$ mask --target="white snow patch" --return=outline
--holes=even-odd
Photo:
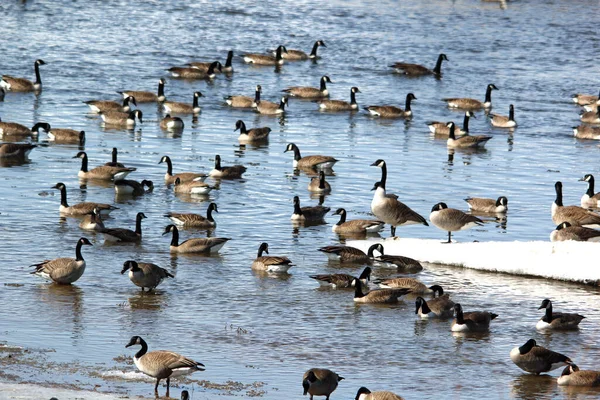
[[[110,370],[102,373],[102,377],[119,378],[126,380],[130,380],[139,381],[141,380],[146,381],[155,381],[155,379],[138,371],[129,371],[125,372],[118,370]]]
[[[384,247],[385,254],[407,256],[422,262],[443,264],[481,270],[520,275],[528,275],[560,280],[596,284],[600,284],[600,270],[592,260],[600,259],[600,245],[596,243],[570,241],[562,242],[544,242],[540,241],[524,242],[471,242],[446,244],[438,240],[403,238],[389,238],[380,241],[366,240],[350,241],[346,244],[358,248],[365,252],[373,243],[380,242]]]

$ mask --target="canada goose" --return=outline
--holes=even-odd
[[[577,104],[582,106],[597,102],[599,99],[600,95],[594,96],[596,95],[582,94],[575,94],[573,95],[572,96],[572,100]]]
[[[317,249],[320,251],[325,253],[329,259],[338,260],[343,263],[370,263],[374,257],[374,250],[383,253],[383,246],[379,243],[370,246],[366,255],[363,251],[351,246],[327,246]]]
[[[408,257],[382,254],[374,259],[376,263],[381,264],[388,265],[392,265],[397,268],[399,272],[410,273],[414,273],[419,272],[423,270],[423,266],[416,260]]]
[[[143,114],[141,110],[133,110],[128,113],[124,112],[116,111],[108,111],[100,113],[102,119],[105,125],[114,126],[125,127],[131,129],[135,127],[136,123],[136,118],[141,123],[143,123],[142,116],[143,118]]]
[[[207,195],[215,187],[208,185],[206,182],[194,180],[185,182],[181,182],[181,178],[177,177],[174,183],[174,193]]]
[[[594,229],[578,226],[573,226],[568,222],[563,222],[557,226],[555,230],[551,232],[550,239],[552,242],[573,240],[574,241],[581,241],[600,242],[600,231]]]
[[[483,221],[475,216],[467,214],[459,210],[449,208],[445,203],[441,202],[433,206],[430,216],[430,220],[434,225],[440,229],[448,232],[448,241],[445,243],[451,243],[451,233],[455,231],[465,230],[473,227],[477,225],[483,225]]]
[[[549,299],[544,299],[539,308],[537,309],[545,309],[545,315],[540,319],[536,325],[536,329],[541,330],[549,329],[558,330],[564,330],[577,329],[579,324],[585,317],[579,314],[571,313],[553,312],[552,303]]]
[[[105,166],[118,167],[124,168],[125,166],[117,161],[118,157],[118,149],[115,147],[112,148],[111,157],[111,162],[107,162],[104,164]]]
[[[195,238],[189,239],[179,244],[179,233],[177,227],[171,224],[166,227],[163,236],[171,232],[172,232],[172,238],[170,246],[170,253],[216,253],[224,246],[227,241],[232,240],[229,238]]]
[[[249,63],[257,65],[272,66],[279,66],[283,65],[284,61],[282,54],[287,53],[286,46],[280,45],[276,50],[275,56],[269,55],[260,54],[252,53],[242,55],[242,57],[246,63]]]
[[[42,123],[44,122],[37,123],[30,129],[23,125],[17,123],[11,122],[0,122],[0,136],[31,136],[39,134],[39,128],[44,129],[47,133],[51,128],[48,123]]]
[[[187,172],[180,173],[173,175],[172,161],[169,156],[163,156],[159,162],[159,164],[163,162],[167,164],[167,171],[165,175],[165,180],[166,184],[173,184],[178,177],[181,182],[188,182],[194,180],[200,180],[204,181],[208,175],[203,173]]]
[[[578,366],[572,363],[566,366],[561,375],[557,380],[557,384],[560,386],[569,386],[592,387],[596,387],[600,386],[600,371],[580,370]]]
[[[58,143],[67,143],[78,144],[82,147],[85,143],[85,132],[71,129],[54,129],[54,128],[47,132],[48,140]]]
[[[288,103],[288,97],[282,97],[280,103],[275,103],[268,101],[263,100],[259,100],[256,104],[256,111],[261,114],[266,115],[277,115],[285,113],[285,108]]]
[[[422,297],[417,297],[415,305],[416,305],[415,314],[419,315],[422,318],[449,318],[453,316],[453,314],[455,303],[451,300],[447,294],[427,301]]]
[[[299,148],[293,143],[289,143],[286,148],[284,152],[293,151],[294,153],[293,167],[296,169],[315,169],[330,170],[333,166],[338,160],[330,156],[314,155],[303,157],[301,156]]]
[[[61,194],[61,201],[59,209],[60,213],[75,216],[82,216],[90,213],[96,208],[98,208],[100,212],[100,215],[108,215],[112,211],[118,208],[108,204],[100,203],[88,202],[84,202],[76,204],[69,206],[67,202],[67,193],[66,186],[61,181],[51,188],[60,190]]]
[[[508,199],[504,196],[499,196],[496,200],[489,198],[473,198],[469,197],[464,199],[468,204],[471,212],[490,213],[506,213],[508,210]]]
[[[291,49],[281,55],[285,60],[292,61],[301,61],[310,59],[314,60],[318,58],[317,51],[319,46],[327,47],[323,40],[317,40],[313,45],[311,52],[308,54],[300,50]]]
[[[596,127],[587,125],[580,125],[573,128],[574,136],[579,139],[600,140],[600,127]]]
[[[84,245],[92,245],[88,239],[83,237],[78,240],[76,247],[76,258],[59,258],[51,260],[46,260],[38,264],[30,265],[36,269],[31,273],[42,277],[46,279],[50,279],[56,283],[61,284],[70,284],[78,280],[83,274],[85,270],[86,263],[81,254],[81,247]]]
[[[236,122],[236,127],[233,132],[240,130],[240,134],[237,141],[246,143],[251,142],[263,142],[268,140],[268,136],[271,131],[271,128],[267,127],[253,128],[248,131],[245,124],[241,119]]]
[[[600,215],[594,213],[578,206],[563,206],[562,197],[562,182],[559,181],[555,183],[556,198],[552,205],[551,210],[552,219],[555,224],[558,225],[563,222],[568,222],[573,226],[584,226],[590,228],[600,227]]]
[[[431,133],[438,135],[449,135],[450,129],[447,122],[431,121],[426,123],[429,128]],[[469,118],[476,118],[472,111],[466,111],[463,121],[463,127],[462,129],[455,126],[455,135],[460,136],[467,135],[469,131]]]
[[[469,110],[475,110],[488,109],[492,107],[491,96],[492,90],[499,90],[494,84],[488,84],[486,90],[485,98],[484,102],[475,99],[469,98],[445,98],[441,100],[446,102],[450,108],[453,108]]]
[[[158,397],[158,387],[160,380],[166,378],[167,382],[167,386],[166,397],[169,397],[170,378],[173,378],[190,374],[197,371],[204,371],[206,367],[202,364],[192,360],[174,352],[161,350],[149,352],[147,344],[140,336],[133,336],[125,348],[136,345],[141,345],[141,349],[135,354],[133,359],[136,366],[143,373],[156,379],[155,390],[156,397]]]
[[[36,268],[32,273],[46,279],[50,279],[55,282],[62,285],[69,285],[80,278],[85,270],[85,261],[81,253],[81,246],[86,245],[92,245],[88,239],[82,237],[77,241],[77,245],[75,248],[75,258],[69,258],[65,257],[52,260],[46,260],[38,264],[30,265]]]
[[[457,138],[455,134],[455,125],[453,122],[449,122],[447,125],[449,129],[449,137],[447,141],[447,146],[453,148],[475,148],[484,147],[487,141],[489,141],[493,136],[479,135],[473,136],[467,135]]]
[[[148,292],[155,288],[166,278],[175,278],[166,269],[162,268],[155,264],[149,263],[139,263],[133,260],[129,260],[124,262],[121,274],[129,271],[128,275],[130,280],[144,292],[144,288],[148,288]]]
[[[323,100],[319,102],[319,109],[327,111],[354,111],[358,110],[358,105],[356,102],[356,93],[361,93],[357,87],[352,87],[350,91],[350,102],[339,100]]]
[[[331,187],[329,183],[325,179],[325,175],[323,170],[321,170],[318,177],[312,177],[308,187],[309,192],[318,193],[326,194],[331,192]]]
[[[490,321],[494,319],[499,315],[485,311],[479,311],[464,313],[461,304],[455,303],[454,308],[456,317],[453,321],[451,327],[451,332],[477,332],[486,331],[489,329]]]
[[[405,400],[400,396],[399,396],[392,392],[388,391],[378,391],[372,392],[365,387],[361,387],[357,392],[355,400]]]
[[[411,290],[411,293],[418,294],[429,294],[435,291],[441,292],[440,295],[443,295],[443,288],[438,285],[428,286],[419,281],[418,279],[412,278],[400,277],[402,278],[394,278],[376,281],[380,287],[385,288],[406,288]]]
[[[88,158],[86,152],[82,151],[72,158],[82,158],[81,168],[78,174],[79,178],[86,179],[111,180],[115,180],[115,181],[123,179],[130,173],[137,170],[135,168],[115,167],[103,165],[88,171]]]
[[[30,92],[34,91],[38,92],[42,89],[42,85],[41,76],[39,70],[39,66],[47,64],[43,60],[37,59],[34,63],[35,77],[36,77],[34,82],[24,78],[17,78],[7,75],[2,75],[0,82],[0,87],[4,88],[6,91],[21,92]]]
[[[355,278],[352,283],[355,288],[354,302],[361,303],[398,303],[398,298],[410,292],[410,289],[378,289],[372,290],[365,294],[362,290],[362,286],[357,278]]]
[[[580,120],[585,123],[595,124],[599,124],[600,122],[600,108],[596,109],[598,110],[593,111],[589,111],[585,112],[580,115]]]
[[[112,242],[137,242],[141,241],[142,237],[141,223],[142,219],[147,218],[144,213],[138,212],[136,216],[136,224],[135,231],[123,228],[106,228],[100,232],[104,235],[105,241]]]
[[[164,86],[166,82],[165,78],[160,78],[158,82],[158,91],[157,93],[146,91],[122,91],[116,92],[122,95],[124,99],[131,97],[135,98],[136,101],[140,103],[161,102],[165,101],[166,99],[164,92]]]
[[[220,155],[215,155],[215,165],[214,169],[210,171],[209,176],[220,179],[237,179],[242,178],[242,174],[246,172],[247,168],[241,165],[237,165],[222,167]]]
[[[492,126],[502,128],[513,128],[517,126],[517,124],[514,118],[514,106],[510,103],[509,110],[509,115],[505,116],[497,114],[489,114],[491,121]]]
[[[448,61],[447,56],[443,53],[438,56],[436,64],[433,70],[426,67],[422,65],[409,63],[397,62],[389,66],[396,71],[394,72],[410,76],[434,75],[437,77],[441,77],[441,67],[444,60]]]
[[[370,115],[383,118],[412,118],[411,101],[416,99],[413,93],[408,93],[406,97],[405,109],[403,110],[399,107],[387,105],[381,106],[368,106],[363,108],[370,113]]]
[[[211,63],[211,64],[207,70],[204,70],[192,67],[172,67],[167,70],[171,73],[172,77],[177,78],[185,79],[202,80],[210,80],[215,78],[216,74],[215,70],[222,71],[222,66],[220,62],[216,61]]]
[[[232,62],[233,56],[233,51],[229,51],[227,57],[225,66],[221,66],[221,68],[214,71],[229,73],[233,72]],[[191,62],[187,64],[191,67],[198,69],[202,71],[208,71],[210,67],[214,62]]]
[[[28,143],[0,143],[0,159],[15,158],[20,158],[25,159],[31,151],[31,150],[37,147],[37,145]]]
[[[181,397],[180,400],[189,400],[189,392],[187,390],[183,390],[181,393]]]
[[[217,205],[214,203],[210,203],[207,210],[207,216],[205,217],[198,214],[186,213],[172,213],[170,212],[164,215],[169,218],[177,225],[185,227],[204,228],[212,228],[216,227],[216,223],[212,216],[212,212],[218,212]]]
[[[95,207],[92,212],[84,216],[79,225],[81,229],[93,231],[100,231],[106,229],[100,215],[100,208]]]
[[[124,180],[118,180],[114,182],[115,191],[117,195],[125,195],[140,196],[146,193],[145,187],[147,187],[149,191],[153,191],[154,187],[153,182],[149,180],[143,180],[140,182],[133,180]]]
[[[326,396],[326,400],[329,400],[331,393],[334,392],[337,387],[339,382],[345,379],[329,369],[312,368],[304,373],[302,384],[304,392],[303,395],[310,394],[310,400],[313,400],[313,396]]]
[[[571,360],[564,355],[550,350],[538,345],[534,339],[530,339],[522,346],[513,348],[510,352],[510,358],[518,367],[527,372],[538,375],[543,372],[548,372],[565,365],[571,364]]]
[[[324,75],[320,81],[320,88],[310,87],[290,87],[283,90],[286,93],[293,97],[313,99],[320,98],[328,97],[329,93],[326,86],[326,83],[333,83],[328,76]]]
[[[321,221],[324,217],[326,213],[330,211],[330,207],[324,207],[320,205],[312,207],[300,207],[300,201],[298,196],[294,196],[293,201],[294,207],[294,211],[291,217],[291,220],[296,221]]]
[[[343,208],[338,208],[333,215],[340,215],[340,220],[332,227],[332,231],[336,233],[342,234],[347,233],[356,233],[377,232],[381,231],[384,227],[384,222],[377,220],[369,220],[361,219],[346,221],[347,211]]]
[[[391,196],[386,196],[387,166],[384,160],[378,159],[370,166],[375,166],[381,168],[382,172],[382,176],[379,185],[374,186],[375,193],[371,205],[371,210],[378,219],[386,223],[391,225],[391,235],[395,236],[396,227],[399,226],[414,224],[422,224],[428,227],[428,224],[423,217],[395,198]]]
[[[364,268],[361,274],[358,278],[354,276],[347,274],[331,274],[311,275],[310,278],[311,278],[330,285],[334,288],[352,288],[357,278],[363,286],[363,289],[367,290],[368,288],[367,284],[370,279],[372,273],[372,269],[368,266]]]
[[[262,90],[261,85],[257,85],[255,91],[255,97],[237,95],[233,96],[229,96],[225,97],[226,104],[234,108],[253,108],[257,106],[258,102],[260,102],[260,95]]]
[[[131,96],[126,96],[121,104],[115,101],[103,100],[91,100],[83,102],[88,105],[91,111],[95,113],[102,113],[110,111],[116,111],[123,112],[127,113],[132,110],[130,106],[130,102],[137,106],[137,103],[135,98]]]
[[[164,118],[160,121],[160,125],[161,129],[166,130],[183,130],[184,128],[184,123],[182,119],[178,117],[173,117],[169,114],[166,114]]]
[[[269,255],[268,247],[268,243],[262,243],[259,247],[257,257],[253,262],[250,269],[269,272],[278,273],[287,273],[288,269],[293,266],[292,261],[286,257],[280,256],[263,256],[263,252]]]
[[[600,206],[600,192],[596,193],[594,191],[595,181],[594,176],[590,174],[586,174],[583,178],[579,179],[579,181],[583,181],[588,183],[588,188],[586,192],[581,199],[581,207],[592,207],[596,208]]]
[[[197,91],[193,93],[193,102],[191,105],[187,103],[167,101],[163,103],[163,107],[165,112],[169,113],[190,114],[195,114],[200,113],[201,109],[198,104],[198,98],[203,96],[201,92]]]

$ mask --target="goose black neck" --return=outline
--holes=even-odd
[[[158,90],[158,97],[164,97],[164,83],[161,81],[159,81]]]
[[[379,187],[380,187],[385,190],[386,186],[387,174],[387,166],[384,162],[383,165],[381,167],[382,173]]]
[[[278,60],[278,61],[282,59],[282,48],[283,47],[279,46],[276,51],[276,60]]]
[[[194,107],[192,108],[197,108],[198,106],[198,98],[199,96],[194,95],[193,102],[192,106]],[[212,72],[209,72],[209,76],[211,73]]]
[[[436,75],[440,75],[441,73],[441,68],[443,59],[443,55],[439,55],[435,66],[433,70],[434,74]]]
[[[230,68],[232,65],[233,51],[229,51],[228,54],[226,61],[225,67],[228,68]]]
[[[148,348],[147,344],[144,340],[140,338],[140,342],[141,348],[135,355],[134,357],[138,359],[143,356],[147,352]]]
[[[552,305],[550,304],[546,307],[545,318],[546,322],[549,324],[552,322],[553,318]]]
[[[215,68],[218,66],[214,63],[212,63],[209,67],[207,71],[207,75],[209,76],[214,75]]]
[[[326,90],[326,82],[325,78],[321,78],[320,85],[320,91],[323,92]]]
[[[492,87],[487,86],[489,87],[486,90],[485,98],[485,102],[487,103],[491,102],[491,99]]]
[[[247,134],[247,129],[245,123],[242,121],[241,120],[240,127],[240,134]]]
[[[356,104],[355,92],[352,89],[351,92],[351,102],[349,103],[353,104]]]
[[[509,119],[510,121],[514,121],[514,107],[511,106],[509,110]]]
[[[321,172],[319,178],[319,189],[325,189],[325,176],[323,172]]]
[[[344,209],[340,214],[340,219],[338,223],[335,225],[340,225],[346,222],[347,213]]]
[[[170,158],[168,157],[166,157],[166,161],[165,161],[167,165],[167,173],[168,175],[172,175],[172,162]]]
[[[590,177],[589,181],[588,182],[588,188],[586,193],[589,197],[593,197],[594,195],[594,190],[595,182],[593,177]]]
[[[83,158],[82,156],[81,171],[86,172],[88,172],[88,159],[87,154],[84,153]]]
[[[370,246],[368,250],[367,255],[369,258],[373,258],[374,256],[374,251],[377,249],[378,245],[376,244],[371,246]]]
[[[319,41],[315,42],[312,48],[310,55],[311,58],[316,58],[317,56],[317,50],[319,46],[318,42]]]
[[[36,84],[40,84],[41,86],[42,80],[41,82],[41,77],[39,69],[39,66],[37,62],[34,65],[34,67],[36,79],[34,83]]]
[[[455,133],[455,126],[453,123],[449,128],[449,138],[453,140],[456,140]]]
[[[135,233],[140,236],[142,235],[141,223],[142,221],[142,214],[138,214],[136,217],[136,224]]]
[[[522,355],[529,353],[534,346],[535,346],[535,342],[534,342],[531,340],[527,342],[524,345],[519,347],[519,353]]]
[[[299,202],[295,202],[294,207],[294,214],[299,215],[303,215]]]
[[[407,112],[411,111],[411,107],[412,95],[411,97],[409,93],[409,95],[407,95],[405,103],[405,112]]]
[[[221,165],[221,161],[219,157],[218,156],[215,160],[215,169],[219,171],[223,170],[222,169]]]
[[[469,123],[470,115],[467,113],[466,112],[464,117],[463,124],[463,132],[466,133],[469,131]]]
[[[171,231],[172,233],[172,237],[171,244],[169,245],[177,247],[179,244],[179,233],[177,228],[175,227],[173,227]]]
[[[117,164],[117,159],[118,153],[117,148],[113,148],[112,153],[112,162],[113,164]]]
[[[456,320],[457,324],[461,325],[464,324],[464,317],[462,309],[461,309],[456,312]]]
[[[281,99],[279,106],[279,109],[284,110],[285,106],[285,104],[286,104],[284,99],[282,97],[282,101]]]
[[[61,205],[64,207],[68,208],[69,206],[67,202],[67,191],[65,186],[64,185],[60,187],[61,199]]]
[[[354,297],[357,298],[361,298],[365,296],[365,295],[362,290],[362,286],[359,280],[355,285],[355,293]]]
[[[560,207],[564,206],[563,205],[562,198],[562,189],[560,186],[556,186],[556,195],[555,204]]]
[[[302,158],[301,155],[299,148],[296,146],[293,147],[294,155],[294,159],[295,161],[299,161]]]
[[[257,257],[258,258],[262,257],[263,253],[263,249],[262,245],[261,245],[258,250]]]
[[[82,256],[81,250],[83,243],[81,240],[77,242],[76,249],[76,261],[82,261],[84,260]]]
[[[255,98],[254,102],[258,104],[260,101],[260,91],[261,90],[257,89],[255,91]]]
[[[214,220],[212,216],[213,208],[212,204],[211,206],[210,204],[207,211],[207,220],[211,222],[214,222]]]
[[[426,301],[423,299],[421,303],[421,313],[424,314],[428,314],[432,311],[431,310],[428,305]]]

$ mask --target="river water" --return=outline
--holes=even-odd
[[[289,222],[294,194],[307,206],[319,203],[306,190],[310,177],[293,172],[291,154],[283,152],[287,143],[296,142],[304,155],[321,154],[338,157],[325,206],[347,208],[350,219],[369,215],[373,183],[380,178],[380,169],[368,166],[380,157],[388,161],[388,189],[425,217],[437,201],[466,211],[465,196],[508,197],[510,211],[504,224],[491,222],[480,228],[456,234],[456,241],[546,241],[553,226],[550,216],[555,180],[564,181],[565,204],[577,204],[587,186],[577,180],[587,173],[597,174],[598,143],[573,139],[571,127],[578,124],[578,109],[570,100],[572,92],[598,93],[598,19],[600,8],[597,1],[508,2],[506,6],[473,0],[445,1],[258,2],[128,1],[2,2],[0,73],[33,78],[33,61],[39,57],[48,64],[41,67],[44,90],[40,95],[9,93],[0,105],[0,118],[30,126],[39,121],[87,132],[86,150],[92,167],[109,161],[112,147],[119,148],[119,161],[138,170],[128,178],[154,180],[155,192],[136,199],[115,199],[112,185],[78,181],[78,146],[49,144],[35,148],[26,164],[2,167],[0,269],[2,383],[26,382],[44,386],[74,387],[152,398],[152,383],[141,380],[130,359],[136,350],[124,348],[133,334],[145,337],[151,349],[172,349],[204,363],[207,371],[195,374],[181,386],[193,390],[193,399],[258,395],[265,399],[300,398],[302,373],[310,367],[329,367],[346,378],[331,398],[353,398],[359,386],[393,391],[407,398],[551,399],[573,396],[548,377],[527,376],[509,361],[508,351],[530,339],[570,356],[583,370],[596,367],[600,354],[597,331],[598,289],[526,277],[500,275],[432,265],[416,276],[424,282],[441,284],[466,310],[489,310],[499,314],[487,335],[461,337],[450,334],[449,321],[416,321],[412,297],[394,306],[355,306],[349,291],[323,289],[308,276],[315,273],[360,272],[362,266],[339,266],[316,249],[341,241],[330,229],[338,217],[327,215],[326,224],[297,228]],[[145,121],[132,130],[105,129],[82,101],[119,98],[115,90],[154,90],[167,68],[195,60],[223,60],[227,52],[263,52],[280,44],[309,51],[317,38],[326,41],[319,62],[286,63],[281,70],[246,66],[236,56],[233,76],[219,75],[213,82],[168,80],[165,90],[169,99],[190,102],[193,91],[200,90],[202,112],[196,120],[184,115],[186,127],[182,135],[165,134],[157,124],[163,113],[153,104],[139,104]],[[348,100],[350,86],[359,86],[358,105],[403,104],[407,92],[415,93],[412,120],[378,120],[361,113],[321,113],[314,102],[292,99],[282,120],[224,106],[223,95],[253,94],[255,85],[262,84],[263,98],[277,101],[283,88],[296,85],[317,86],[321,75],[329,75],[331,98]],[[488,82],[500,88],[492,94],[494,111],[505,115],[514,103],[519,127],[513,132],[492,128],[482,112],[470,123],[471,133],[493,135],[484,151],[448,153],[445,140],[430,135],[426,120],[462,120],[462,113],[448,110],[441,97],[483,97]],[[216,256],[170,256],[168,236],[162,236],[168,211],[205,213],[210,201],[218,204],[216,236],[232,238]],[[77,218],[60,218],[57,182],[66,183],[70,204],[88,200],[118,205],[106,225],[133,228],[137,211],[146,213],[140,245],[106,245],[101,235],[80,231]],[[242,163],[249,169],[242,180],[222,182],[207,198],[178,196],[162,182],[166,166],[157,164],[163,154],[172,157],[175,171],[210,171],[217,153],[226,165]],[[88,266],[82,278],[70,287],[58,287],[29,274],[31,264],[55,257],[73,257],[76,240],[85,235],[95,246],[82,249]],[[154,262],[175,274],[152,294],[143,294],[119,271],[126,259]],[[542,334],[534,330],[543,298],[552,298],[556,309],[587,315],[578,332]],[[296,265],[281,278],[251,272],[250,266],[261,241],[269,244],[272,255],[287,255]],[[388,65],[398,60],[433,66],[441,51],[449,56],[440,81],[429,77],[410,79],[392,74]],[[233,129],[238,118],[250,126],[271,126],[269,145],[240,147]],[[445,233],[433,227],[412,226],[398,229],[399,236],[445,239]],[[206,235],[203,231],[181,230],[182,239]],[[375,267],[377,277],[395,276],[395,272]]]

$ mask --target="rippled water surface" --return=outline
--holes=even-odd
[[[570,128],[578,124],[578,111],[569,98],[574,92],[598,92],[598,1],[509,2],[504,10],[497,4],[476,1],[254,2],[195,2],[173,1],[41,2],[2,2],[0,73],[33,78],[33,60],[44,59],[42,94],[8,94],[0,107],[0,118],[30,126],[39,121],[86,131],[90,167],[109,161],[111,148],[118,147],[120,161],[138,169],[129,178],[154,180],[154,193],[135,199],[115,199],[112,185],[78,181],[77,146],[51,144],[34,149],[27,163],[1,169],[0,298],[2,302],[0,340],[8,346],[22,346],[41,353],[33,373],[20,363],[5,363],[3,380],[64,384],[151,397],[153,384],[131,379],[133,350],[123,348],[133,334],[145,337],[151,349],[170,348],[206,364],[206,372],[193,374],[193,381],[264,383],[227,390],[187,383],[196,398],[232,398],[257,393],[266,399],[301,398],[301,374],[310,367],[329,367],[346,378],[331,398],[353,398],[359,386],[392,390],[409,399],[458,398],[547,399],[581,394],[558,388],[554,379],[524,375],[508,358],[509,350],[530,338],[568,355],[583,369],[595,368],[599,358],[597,289],[576,285],[429,265],[417,278],[427,283],[440,283],[466,310],[487,309],[499,314],[488,334],[472,337],[453,337],[447,321],[416,321],[412,297],[394,306],[354,306],[351,292],[323,289],[308,276],[316,273],[359,272],[363,267],[332,264],[316,248],[341,241],[330,229],[338,217],[326,216],[327,224],[296,228],[289,222],[294,194],[307,206],[319,203],[306,190],[310,177],[293,173],[291,153],[283,153],[287,142],[296,142],[304,155],[325,154],[339,159],[324,206],[347,208],[350,218],[369,215],[373,183],[380,178],[380,169],[368,166],[378,158],[388,161],[388,189],[425,217],[438,201],[465,210],[465,196],[508,197],[510,211],[505,225],[494,223],[455,235],[458,241],[545,241],[553,227],[550,215],[554,181],[564,181],[565,204],[577,204],[586,187],[576,179],[597,171],[598,144],[574,139]],[[141,106],[145,122],[131,131],[104,129],[82,101],[93,99],[118,99],[118,89],[154,90],[168,67],[196,60],[223,60],[228,50],[261,52],[281,44],[308,51],[317,38],[327,42],[318,62],[287,63],[281,70],[245,66],[236,57],[233,76],[219,75],[213,82],[168,80],[165,90],[169,99],[190,102],[193,90],[203,92],[199,118],[184,117],[186,128],[181,136],[162,132],[157,124],[163,113],[153,104]],[[403,104],[408,91],[416,95],[413,120],[380,121],[361,113],[321,113],[314,102],[292,100],[284,119],[224,107],[223,95],[252,94],[256,84],[262,85],[264,98],[277,101],[281,90],[291,85],[316,85],[324,74],[331,76],[331,98],[348,99],[350,86],[359,86],[358,105]],[[463,96],[482,99],[488,82],[501,89],[493,93],[494,112],[505,114],[514,103],[519,127],[512,133],[491,127],[483,112],[471,121],[471,134],[492,134],[485,151],[448,153],[445,140],[429,135],[426,120],[462,120],[462,113],[448,110],[440,98]],[[210,201],[218,203],[217,228],[210,235],[233,238],[216,256],[170,256],[168,236],[162,236],[168,211],[205,213]],[[60,194],[50,187],[64,181],[71,203],[86,201],[117,203],[107,226],[133,228],[138,211],[146,213],[141,245],[107,245],[101,236],[79,230],[77,219],[59,217]],[[172,157],[175,171],[209,171],[218,153],[226,165],[241,163],[249,168],[243,180],[222,182],[207,198],[177,196],[163,183],[164,165],[157,164],[163,154]],[[95,246],[83,248],[87,266],[84,276],[71,287],[58,287],[28,274],[30,265],[52,257],[72,257],[78,237],[88,236]],[[119,271],[127,258],[155,262],[176,275],[153,294],[143,294]],[[542,334],[535,331],[539,303],[548,296],[557,308],[587,315],[576,333]],[[261,241],[269,242],[272,255],[286,255],[296,263],[287,276],[275,277],[253,273],[249,268]],[[395,61],[419,62],[432,67],[440,51],[448,54],[443,79],[409,79],[392,74],[387,66]],[[238,118],[249,126],[270,126],[272,131],[268,145],[241,147],[233,130]],[[445,234],[434,227],[413,226],[398,229],[399,235],[443,240]],[[182,239],[206,234],[200,231],[181,230]],[[395,276],[394,271],[375,268],[376,276]]]

